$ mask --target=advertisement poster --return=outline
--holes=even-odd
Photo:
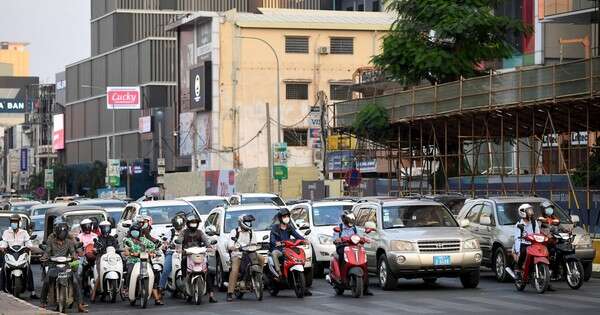
[[[106,97],[108,109],[125,110],[141,109],[141,90],[139,86],[135,87],[107,87],[107,97]]]
[[[205,185],[206,189],[205,194],[208,195],[229,196],[235,193],[235,171],[231,170],[218,170],[214,171],[205,171]]]
[[[64,114],[53,115],[53,125],[52,146],[53,152],[57,152],[59,150],[64,150],[65,139],[64,118]]]
[[[194,112],[185,112],[180,114],[180,120],[179,127],[180,133],[179,142],[180,152],[180,156],[191,156],[193,148],[192,142],[194,138],[195,133],[192,127],[194,118]]]

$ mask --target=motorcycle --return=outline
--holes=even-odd
[[[134,306],[137,300],[140,299],[140,305],[142,308],[146,308],[149,299],[151,295],[154,281],[154,275],[150,255],[142,245],[142,249],[139,255],[140,261],[135,264],[129,277],[129,289],[128,293],[130,305]]]
[[[0,270],[4,273],[5,285],[6,291],[18,298],[20,294],[25,293],[30,260],[29,250],[27,247],[19,245],[15,245],[6,247],[6,251],[4,256],[5,260],[4,266]]]
[[[337,257],[337,255],[333,255],[330,264],[330,271],[326,278],[328,282],[332,285],[337,295],[343,295],[345,290],[351,290],[353,297],[358,298],[362,295],[365,289],[365,281],[368,276],[366,251],[363,244],[370,242],[365,238],[355,234],[349,237],[347,236],[342,237],[340,243],[345,245],[343,257]],[[344,259],[345,263],[342,269],[340,269],[339,259]],[[340,228],[337,227],[333,229],[339,233]]]
[[[550,281],[550,271],[549,252],[547,246],[549,240],[548,237],[542,234],[536,234],[530,233],[521,237],[531,243],[527,248],[526,258],[523,269],[520,275],[516,275],[510,267],[506,267],[507,272],[515,281],[515,285],[518,291],[523,291],[529,282],[536,290],[540,294],[544,293],[548,288]],[[522,236],[524,233],[524,227],[521,223],[519,226]]]
[[[73,278],[74,274],[71,264],[70,263],[74,260],[71,258],[62,256],[50,257],[50,262],[54,262],[54,270],[57,276],[54,282],[54,287],[49,294],[48,301],[52,304],[56,304],[58,313],[65,313],[65,309],[72,307],[74,300]]]
[[[240,247],[242,254],[240,267],[240,271],[237,284],[228,284],[236,286],[234,292],[237,298],[241,299],[245,293],[254,293],[257,300],[261,301],[263,298],[264,285],[263,280],[263,268],[260,263],[257,251],[261,249],[261,245],[251,244]]]
[[[290,288],[294,290],[297,298],[303,298],[306,290],[306,281],[304,273],[304,266],[306,261],[306,257],[304,251],[300,246],[307,242],[303,240],[289,240],[283,242],[284,250],[283,254],[282,275],[279,276],[275,268],[273,258],[269,254],[268,261],[268,268],[266,285],[271,296],[277,296],[280,290]],[[306,235],[310,234],[310,230],[307,230]]]
[[[85,246],[84,251],[84,255],[81,262],[82,269],[81,270],[81,276],[84,295],[89,296],[91,295],[91,291],[95,284],[94,269],[95,264],[96,260],[96,256],[94,247],[94,243]]]
[[[173,251],[172,256],[172,267],[171,272],[168,279],[167,285],[167,289],[171,291],[174,297],[177,297],[181,293],[185,292],[185,282],[183,278],[181,267],[182,258],[182,254],[177,251]]]
[[[574,236],[569,233],[565,233],[559,232],[557,227],[555,227],[551,230],[551,234],[555,241],[555,243],[551,252],[551,259],[550,257],[552,274],[559,279],[565,280],[571,289],[578,290],[583,284],[583,276],[584,272],[583,265],[579,259],[575,254],[575,248],[573,245]]]
[[[185,292],[188,302],[192,301],[194,304],[198,305],[202,303],[202,296],[206,295],[207,288],[206,288],[208,268],[208,248],[204,246],[195,246],[184,249],[184,253],[187,257],[187,275],[185,279]],[[217,240],[212,240],[211,245],[216,244]]]
[[[107,247],[105,254],[96,262],[99,264],[100,274],[98,274],[98,269],[93,267],[94,273],[94,279],[99,279],[101,282],[97,294],[107,297],[111,303],[115,303],[117,295],[121,292],[123,276],[123,262],[121,257],[113,246]]]

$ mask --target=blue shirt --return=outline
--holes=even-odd
[[[276,246],[276,242],[281,242],[289,240],[293,237],[295,239],[304,240],[304,237],[299,234],[296,230],[289,225],[287,227],[285,230],[281,230],[280,224],[274,224],[271,229],[270,236],[270,251],[274,251],[272,250],[276,249],[280,250],[284,247],[280,246]]]
[[[357,233],[355,226],[350,226],[343,224],[341,224],[341,231],[339,232],[335,232],[334,230],[333,237],[334,240],[340,238],[347,236],[349,237]]]
[[[518,254],[520,253],[520,248],[521,244],[530,244],[530,242],[529,241],[525,239],[521,239],[522,235],[521,231],[518,226],[519,224],[523,224],[524,226],[524,232],[528,234],[539,233],[539,223],[536,222],[535,227],[535,229],[533,225],[532,220],[530,220],[527,224],[522,218],[520,221],[515,224],[514,231],[514,235],[515,241],[513,247],[513,251]]]

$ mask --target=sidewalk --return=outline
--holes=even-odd
[[[15,314],[19,315],[23,315],[52,314],[58,314],[58,313],[45,310],[29,303],[25,301],[18,299],[13,296],[3,292],[0,292],[0,315],[11,315]]]

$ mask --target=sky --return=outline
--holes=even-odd
[[[57,72],[64,71],[65,65],[90,57],[90,0],[0,0],[0,41],[19,42],[28,42],[30,54],[30,76],[39,76],[42,83],[53,83]]]

